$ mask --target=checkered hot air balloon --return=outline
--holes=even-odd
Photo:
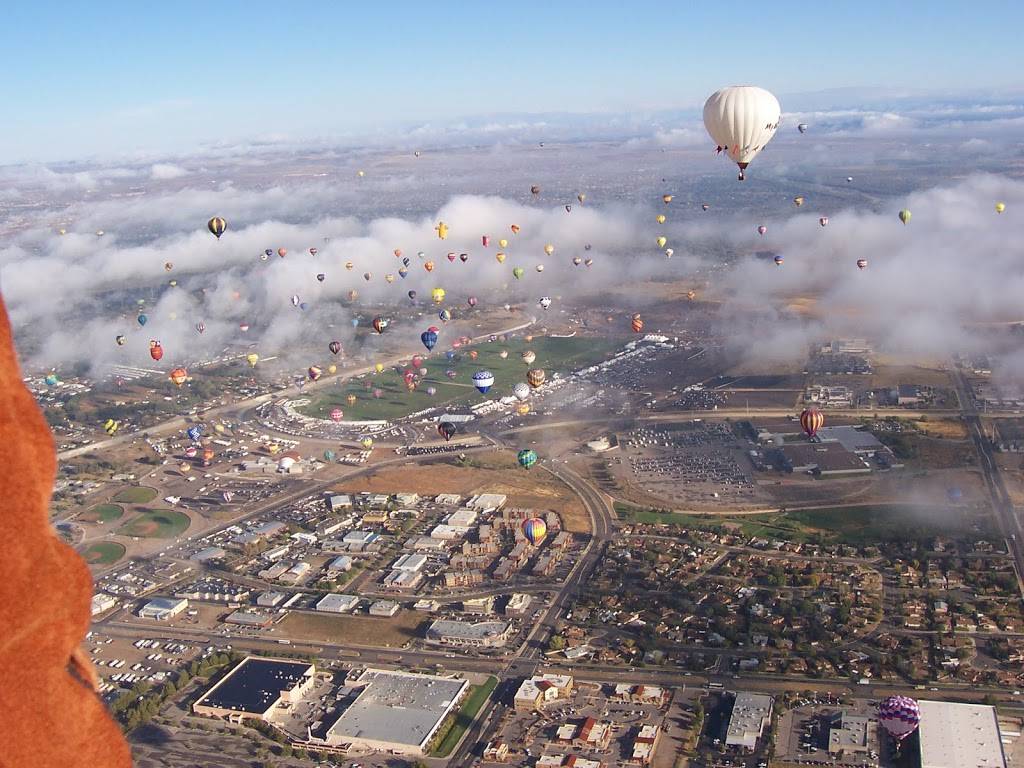
[[[896,695],[887,698],[880,703],[878,711],[878,720],[880,725],[899,743],[917,729],[920,721],[920,709],[917,701],[909,697]]]
[[[531,468],[537,463],[538,459],[536,452],[531,449],[525,449],[518,452],[517,457],[518,463],[523,467],[527,469]]]

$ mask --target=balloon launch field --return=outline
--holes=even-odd
[[[548,380],[556,373],[565,374],[573,370],[605,359],[622,344],[622,340],[575,337],[569,338],[536,337],[530,343],[522,339],[480,344],[455,350],[452,360],[444,353],[423,354],[422,368],[426,368],[426,375],[418,379],[415,390],[408,391],[404,377],[407,369],[416,372],[412,363],[386,369],[382,373],[346,381],[339,386],[319,390],[312,398],[310,404],[299,409],[303,414],[326,419],[334,408],[341,409],[344,420],[383,419],[394,420],[427,408],[457,405],[471,405],[482,401],[511,395],[514,384],[526,381],[527,370],[539,368],[544,370]],[[486,395],[477,391],[472,382],[473,373],[487,369],[494,374],[495,384]],[[526,349],[534,352],[537,358],[528,366],[521,357]],[[470,357],[471,352],[478,353],[475,360]],[[435,390],[433,395],[427,393],[431,387]],[[357,399],[349,404],[350,395]]]

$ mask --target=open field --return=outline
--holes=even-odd
[[[950,389],[950,383],[949,372],[935,368],[909,365],[889,365],[882,363],[875,366],[871,379],[871,385],[876,388],[889,387],[894,387],[900,384],[911,384],[939,388]]]
[[[494,373],[496,384],[485,397],[492,398],[510,395],[514,384],[525,380],[528,368],[521,358],[522,351],[530,349],[537,355],[532,367],[544,368],[549,378],[556,372],[566,372],[592,362],[603,360],[613,351],[621,346],[622,340],[582,337],[565,338],[535,337],[531,343],[519,338],[501,342],[475,344],[470,350],[453,350],[451,360],[437,347],[432,355],[422,351],[427,375],[413,392],[407,391],[403,376],[408,365],[387,369],[383,373],[350,380],[315,392],[309,405],[299,409],[306,415],[325,418],[335,406],[343,411],[346,419],[396,419],[416,411],[431,407],[475,404],[484,398],[473,386],[471,378],[476,371],[486,369]],[[358,400],[350,406],[345,400],[351,394]],[[427,387],[434,387],[437,391],[433,396],[426,394]],[[374,389],[381,391],[380,399],[372,397]],[[454,379],[445,375],[448,370],[456,372]],[[478,354],[474,361],[470,356],[472,350]],[[499,356],[502,351],[508,352],[506,359]]]
[[[110,565],[118,561],[126,553],[126,548],[122,545],[116,542],[108,541],[100,541],[89,544],[80,550],[80,554],[87,563],[94,565]]]
[[[426,620],[422,614],[404,609],[391,618],[320,613],[290,612],[280,624],[278,629],[282,635],[294,640],[306,640],[324,642],[344,642],[356,644],[392,647],[402,647],[412,638],[420,636],[419,628]]]
[[[935,470],[975,466],[977,459],[973,444],[967,440],[946,440],[922,435],[899,433],[879,433],[879,440],[891,448],[896,457],[904,462],[907,467]]]
[[[939,535],[980,534],[972,525],[986,522],[959,509],[940,510],[933,506],[909,504],[868,504],[737,516],[721,515],[708,516],[676,513],[661,513],[618,503],[615,510],[623,520],[651,524],[664,524],[701,529],[727,528],[747,537],[779,538],[799,542],[815,539],[828,543],[868,544],[893,540],[924,540]]]
[[[139,514],[117,529],[117,533],[124,536],[154,538],[176,538],[188,529],[191,522],[189,517],[183,513],[175,510],[165,509],[141,509]]]
[[[130,504],[142,504],[149,503],[157,497],[158,490],[144,486],[123,489],[112,498],[114,502]]]
[[[913,426],[923,434],[929,437],[956,440],[965,440],[969,438],[964,422],[958,419],[930,419],[913,421]]]
[[[589,518],[584,507],[572,490],[546,472],[536,469],[528,471],[519,467],[512,452],[475,455],[463,463],[450,459],[417,466],[409,466],[372,473],[360,478],[357,486],[338,485],[337,490],[345,492],[365,491],[378,493],[411,492],[429,496],[445,493],[468,495],[485,492],[506,494],[509,506],[538,509],[553,509],[561,515],[564,529],[572,532],[585,533],[590,531]]]
[[[484,684],[476,685],[470,687],[457,715],[453,726],[431,755],[438,757],[448,757],[461,740],[466,730],[472,723],[481,708],[498,683],[497,677],[490,676]]]
[[[84,511],[78,515],[77,520],[83,522],[102,523],[106,523],[114,521],[118,519],[123,515],[124,511],[123,507],[115,504],[101,504]]]

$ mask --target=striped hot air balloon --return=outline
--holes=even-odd
[[[211,233],[214,234],[218,240],[225,231],[226,231],[227,223],[225,219],[221,217],[212,217],[208,223],[208,228]]]
[[[803,430],[810,438],[814,438],[818,430],[823,426],[825,419],[824,414],[816,408],[810,408],[802,411],[800,418],[800,423]]]
[[[546,377],[543,369],[531,369],[527,374],[527,382],[531,388],[536,389],[540,387],[544,382]]]
[[[546,534],[546,524],[541,518],[533,517],[524,521],[522,525],[522,530],[525,537],[532,545],[537,546],[544,538]]]
[[[639,314],[634,314],[632,317],[632,328],[634,332],[638,333],[642,332],[644,325],[642,318]]]

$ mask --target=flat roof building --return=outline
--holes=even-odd
[[[349,571],[352,567],[353,562],[351,557],[343,555],[341,555],[330,562],[327,566],[327,571],[340,571],[342,572]]]
[[[919,729],[921,768],[1007,768],[995,708],[987,705],[965,704],[938,701],[918,700],[921,714]]]
[[[391,617],[397,614],[401,607],[398,602],[387,600],[379,600],[372,603],[368,611],[369,615],[380,617]]]
[[[286,706],[300,701],[315,685],[315,666],[307,662],[290,661],[250,656],[245,659],[193,704],[193,711],[197,714],[227,719],[238,722],[249,717],[268,720],[279,706]]]
[[[340,594],[328,594],[319,600],[315,606],[315,611],[338,613],[347,613],[354,609],[359,603],[359,597],[354,595]]]
[[[571,693],[573,686],[573,678],[569,675],[544,674],[525,679],[521,684],[514,697],[514,708],[520,710],[529,710],[542,708],[548,702],[567,697]]]
[[[837,723],[832,726],[829,732],[829,739],[828,750],[830,754],[844,757],[867,754],[877,749],[875,722],[870,717],[854,715],[844,712]]]
[[[427,561],[427,557],[422,554],[404,554],[397,558],[391,567],[393,570],[419,572]]]
[[[152,619],[164,621],[168,620],[178,615],[188,607],[189,603],[188,599],[184,598],[161,598],[157,597],[149,601],[139,610],[138,615],[141,618]]]
[[[771,696],[746,692],[737,692],[729,722],[725,741],[726,745],[752,751],[756,748],[758,739],[762,736],[771,718],[773,700]]]
[[[392,750],[400,754],[422,755],[434,734],[450,713],[454,711],[469,685],[467,681],[429,675],[374,669],[367,669],[354,683],[360,689],[352,701],[328,730],[325,739],[330,745],[349,744],[356,750]]]
[[[460,647],[502,648],[507,642],[510,630],[510,624],[502,621],[487,621],[474,623],[451,620],[437,620],[432,623],[426,633],[426,641],[433,644]]]

